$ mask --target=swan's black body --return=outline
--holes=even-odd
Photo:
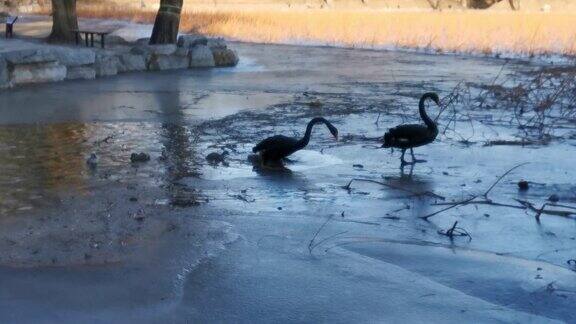
[[[260,152],[263,163],[272,162],[281,162],[282,159],[307,146],[310,140],[312,129],[315,124],[324,123],[328,128],[333,136],[336,138],[338,137],[338,130],[330,122],[323,118],[319,117],[313,119],[308,123],[304,137],[300,139],[279,135],[273,136],[265,139],[258,144],[253,149],[254,153]]]
[[[438,128],[436,124],[427,114],[425,110],[425,101],[429,99],[433,100],[438,106],[440,101],[438,95],[435,93],[426,93],[421,98],[419,104],[419,110],[420,116],[424,122],[424,125],[420,124],[401,125],[391,129],[384,135],[384,143],[381,147],[390,148],[398,148],[402,150],[401,160],[402,165],[413,164],[419,162],[425,162],[422,160],[416,160],[414,157],[413,148],[428,144],[434,141],[438,134]],[[412,162],[407,162],[403,159],[406,149],[410,149],[412,157]]]

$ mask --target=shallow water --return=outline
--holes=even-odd
[[[434,90],[445,96],[459,81],[491,83],[495,77],[538,68],[525,63],[473,58],[312,47],[235,44],[242,60],[237,68],[146,74],[130,74],[105,79],[25,87],[0,94],[0,275],[6,283],[0,291],[0,320],[15,322],[129,322],[248,322],[258,319],[264,322],[374,322],[403,320],[410,322],[517,322],[576,321],[570,307],[576,300],[575,274],[566,262],[576,257],[576,222],[571,218],[543,215],[539,224],[529,210],[475,204],[452,209],[423,222],[419,217],[443,208],[439,199],[418,196],[373,183],[354,182],[347,191],[344,187],[352,178],[370,179],[415,192],[433,192],[451,201],[482,193],[504,172],[518,163],[529,162],[502,180],[489,195],[495,202],[518,205],[515,199],[524,199],[540,207],[552,193],[559,195],[560,203],[573,206],[576,201],[575,175],[572,171],[574,140],[557,140],[546,146],[482,146],[486,140],[512,138],[517,131],[499,122],[459,124],[458,132],[442,133],[434,144],[416,150],[416,154],[429,162],[399,170],[399,152],[379,149],[378,139],[391,125],[417,121],[417,97],[421,92]],[[310,147],[293,155],[285,170],[265,170],[247,160],[254,143],[271,134],[301,135],[309,118],[322,114],[339,128],[341,141],[335,142],[323,127],[316,127]],[[456,222],[473,236],[450,239],[437,233]],[[205,155],[228,150],[228,166],[207,164]],[[130,163],[130,153],[146,152],[152,157],[148,163]],[[522,178],[532,182],[529,192],[519,192],[515,183]],[[472,112],[475,120],[489,120],[494,111]],[[95,169],[84,162],[92,152],[99,157]],[[445,125],[450,116],[441,116],[439,123]],[[473,144],[460,143],[461,135]],[[308,105],[318,99],[322,107]]]

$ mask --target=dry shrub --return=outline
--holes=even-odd
[[[265,9],[247,6],[254,9],[190,9],[189,5],[182,15],[181,30],[185,32],[195,32],[245,41],[267,43],[301,43],[370,48],[406,48],[445,52],[473,53],[495,55],[504,53],[519,54],[526,56],[547,54],[576,55],[576,30],[574,26],[576,12],[552,13],[533,12],[455,11],[432,12],[428,11],[398,11],[339,9]],[[156,13],[152,8],[124,5],[110,5],[79,3],[79,15],[83,17],[118,19],[127,19],[135,22],[152,23]]]
[[[475,111],[491,111],[494,119],[490,121],[484,121],[483,124],[490,123],[505,125],[509,125],[519,130],[518,136],[527,141],[537,143],[547,143],[556,133],[566,135],[566,131],[576,131],[576,75],[576,68],[545,68],[538,72],[527,75],[523,73],[510,76],[503,78],[497,77],[492,84],[459,83],[443,100],[443,107],[442,112],[450,117],[444,126],[444,133],[451,131],[458,135],[456,123],[464,121],[472,124],[476,119],[469,114]],[[470,139],[461,136],[461,140],[465,142]]]

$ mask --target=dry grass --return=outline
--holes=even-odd
[[[215,10],[204,9],[195,11],[187,10],[182,14],[181,31],[222,36],[243,41],[267,43],[305,43],[367,48],[403,48],[422,49],[443,52],[481,53],[491,55],[505,53],[528,55],[557,54],[575,56],[576,52],[576,12],[560,13],[472,11],[449,11],[437,12],[421,11],[399,12],[368,10],[320,9],[293,9]],[[137,22],[153,22],[156,13],[151,10],[134,9],[118,7],[81,5],[79,9],[80,15],[84,17],[128,19]]]

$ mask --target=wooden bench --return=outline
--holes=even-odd
[[[13,27],[17,20],[18,20],[18,16],[7,16],[5,21],[6,29],[5,37],[8,38],[12,38],[13,36]]]
[[[101,48],[105,48],[105,36],[111,33],[106,31],[83,30],[72,30],[75,34],[76,45],[79,45],[80,41],[80,34],[84,34],[85,44],[87,46],[94,47],[94,35],[98,35],[100,38],[100,42]]]

